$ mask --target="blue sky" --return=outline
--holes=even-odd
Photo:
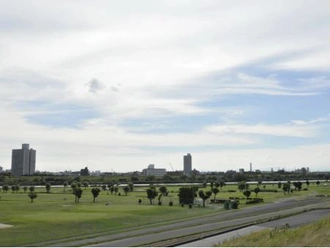
[[[3,118],[0,124],[0,166],[9,169],[11,162],[11,150],[27,143],[37,151],[37,169],[41,171],[79,170],[87,166],[92,170],[125,172],[141,170],[151,164],[161,168],[181,170],[183,166],[183,155],[191,152],[195,169],[202,171],[223,171],[242,168],[248,170],[251,161],[254,169],[269,170],[273,168],[291,170],[307,166],[313,171],[329,170],[330,160],[330,83],[329,2],[324,0],[276,1],[137,1],[37,1],[0,1],[0,86],[0,112]]]

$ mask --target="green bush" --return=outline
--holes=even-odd
[[[229,210],[230,208],[230,201],[225,201],[224,205],[224,209]]]
[[[246,201],[246,204],[254,204],[258,203],[263,202],[263,198],[253,198],[252,200],[248,201]]]
[[[234,209],[238,209],[238,204],[240,204],[236,201],[231,201],[231,208]]]

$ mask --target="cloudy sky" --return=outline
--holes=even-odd
[[[330,160],[330,4],[328,0],[252,1],[226,0],[132,1],[89,1],[79,0],[35,1],[0,0],[0,115],[0,166],[11,169],[11,150],[26,142],[37,151],[37,171],[79,170],[87,165],[90,170],[123,172],[128,171],[140,171],[152,163],[157,168],[183,170],[183,154],[192,153],[193,168],[202,171],[248,170],[251,161],[254,169],[269,170],[309,167],[311,171],[329,170]]]

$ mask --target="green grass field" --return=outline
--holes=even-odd
[[[78,239],[80,235],[96,235],[104,232],[111,233],[124,231],[132,227],[136,228],[146,225],[161,225],[167,222],[210,214],[216,213],[216,211],[227,211],[222,208],[222,205],[212,204],[205,208],[194,206],[191,210],[186,206],[182,208],[177,197],[179,186],[167,187],[170,195],[162,198],[163,205],[159,206],[155,198],[154,204],[150,205],[143,187],[135,187],[134,191],[125,196],[124,192],[120,190],[121,196],[110,194],[109,191],[102,191],[94,204],[90,188],[85,189],[79,203],[74,203],[74,197],[68,188],[65,193],[62,188],[52,188],[50,193],[46,193],[45,188],[35,188],[39,196],[31,203],[27,193],[23,193],[22,188],[18,194],[10,191],[6,193],[0,193],[0,223],[12,225],[14,226],[4,229],[0,229],[0,246],[24,246],[40,242],[72,237]],[[311,185],[308,191],[295,192],[289,195],[284,195],[282,191],[275,193],[269,193],[259,192],[258,197],[264,198],[265,203],[275,201],[276,199],[314,193],[330,194],[329,187],[325,186],[316,187],[315,185]],[[217,199],[227,199],[230,197],[245,197],[242,193],[237,190],[236,192],[226,192],[230,189],[237,189],[237,185],[233,185],[224,187],[221,192],[217,194]],[[240,202],[239,208],[247,207],[243,198]],[[277,185],[267,185],[266,189],[276,189]],[[170,200],[174,202],[173,206],[167,205]],[[143,200],[142,204],[138,204],[139,199]],[[256,186],[249,186],[252,191]],[[200,189],[207,190],[211,189],[208,187]]]

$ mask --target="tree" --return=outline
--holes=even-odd
[[[115,185],[114,190],[115,194],[119,193],[118,192],[118,187],[116,186]]]
[[[102,189],[105,191],[107,186],[106,185],[102,185]]]
[[[77,185],[74,181],[73,183],[70,184],[72,185],[70,185],[72,189],[73,192],[77,187]]]
[[[199,189],[196,187],[182,187],[179,189],[179,193],[178,195],[180,204],[193,204],[196,192]]]
[[[24,193],[27,191],[28,187],[26,186],[23,187]]]
[[[34,186],[30,186],[29,189],[30,192],[34,192],[35,190]]]
[[[16,189],[16,185],[12,185],[11,187],[12,193],[14,193]]]
[[[243,190],[248,188],[248,187],[245,181],[241,181],[240,183],[239,181],[238,188],[242,193]]]
[[[50,183],[46,183],[46,185],[45,185],[47,193],[50,193],[51,185]]]
[[[219,182],[215,182],[214,185],[214,187],[219,188],[220,187],[220,183]]]
[[[112,185],[109,189],[111,193],[112,195],[114,191],[114,186]]]
[[[63,186],[64,184],[64,191],[66,191],[66,187],[68,186],[68,182],[64,182]]]
[[[81,188],[77,187],[73,190],[73,194],[75,195],[75,202],[79,203],[79,199],[81,198],[83,191]]]
[[[205,194],[203,190],[200,190],[199,192],[199,196],[203,201],[203,207],[205,207],[205,203],[208,198],[211,198],[209,197],[213,194],[212,193],[211,191],[207,191]]]
[[[259,186],[263,183],[262,182],[260,179],[258,182],[258,186]]]
[[[223,181],[221,181],[219,182],[221,190],[225,185],[225,182]]]
[[[247,197],[245,198],[249,198],[251,194],[251,191],[247,190],[246,190],[242,193]]]
[[[130,190],[130,192],[133,192],[134,188],[134,185],[131,181],[128,185],[128,186]]]
[[[290,187],[288,183],[284,183],[286,184],[283,184],[282,189],[284,193],[285,194],[290,192]]]
[[[3,184],[2,190],[6,193],[7,193],[9,189],[9,185],[5,184],[4,186]]]
[[[130,187],[127,185],[123,187],[123,190],[126,196],[127,196],[128,192],[130,192]]]
[[[36,196],[38,196],[36,192],[32,191],[28,194],[28,196],[31,200],[32,203],[34,199],[38,197]]]
[[[147,198],[149,199],[150,203],[151,204],[152,204],[152,200],[156,198],[158,194],[157,190],[154,188],[151,187],[147,189]]]
[[[159,194],[158,199],[158,205],[162,205],[161,199],[163,195],[161,194]]]
[[[254,190],[254,192],[256,195],[257,198],[258,193],[261,191],[259,187],[256,187]]]
[[[89,185],[88,181],[84,181],[83,186],[84,184],[85,190],[86,190]]]
[[[280,182],[278,182],[278,188],[280,189],[282,187],[282,183]]]
[[[306,184],[308,188],[310,184],[310,183],[307,179]]]
[[[167,190],[166,186],[160,186],[159,190],[162,194],[162,195],[166,196],[167,194]]]
[[[316,184],[319,188],[320,183],[319,179],[317,182],[316,180]]]
[[[295,188],[295,190],[299,190],[300,191],[302,187],[302,183],[299,181],[297,182],[293,182],[293,184]]]
[[[95,201],[98,196],[100,192],[100,189],[98,188],[92,188],[91,192],[93,195],[93,202],[95,202]]]
[[[207,186],[207,182],[204,181],[203,184],[203,188],[206,188]]]
[[[211,189],[211,190],[214,195],[214,199],[216,199],[217,192],[218,194],[220,191],[218,187],[215,187]]]
[[[214,182],[211,182],[210,184],[210,188],[213,188],[214,186]]]

